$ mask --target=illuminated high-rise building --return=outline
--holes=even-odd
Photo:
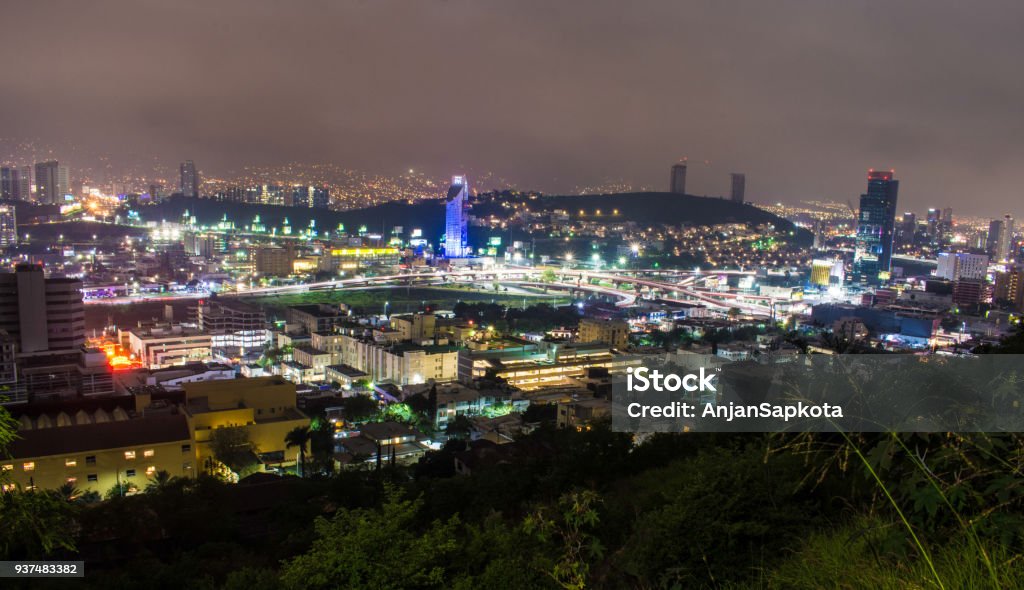
[[[994,299],[999,302],[1009,304],[1016,312],[1024,312],[1024,267],[1014,265],[1001,272],[997,272],[995,276]]]
[[[903,212],[902,220],[897,230],[895,240],[899,245],[913,245],[917,229],[917,223],[916,214],[912,212]]]
[[[200,179],[193,160],[187,160],[180,165],[180,191],[184,197],[198,197],[199,193]]]
[[[14,273],[0,273],[0,332],[5,332],[17,346],[18,383],[24,386],[29,398],[45,399],[49,396],[72,397],[113,393],[112,376],[103,351],[86,348],[84,311],[80,280],[65,278],[45,278],[42,266],[19,264]]]
[[[826,244],[825,231],[825,223],[821,220],[815,220],[813,224],[813,242],[812,246],[816,251],[824,248]]]
[[[245,188],[245,202],[257,204],[281,206],[294,204],[295,195],[293,190],[281,185],[273,184],[262,184]]]
[[[948,239],[952,236],[953,220],[953,212],[952,208],[948,207],[943,209],[940,225],[940,234],[944,239]]]
[[[305,186],[294,186],[292,189],[292,205],[298,207],[305,207],[317,209],[327,209],[329,205],[329,189],[325,187]]]
[[[986,240],[986,251],[997,261],[1001,260],[999,256],[999,248],[1003,233],[1003,224],[1002,220],[996,219],[990,222]]]
[[[685,158],[671,167],[670,188],[670,192],[677,194],[686,194],[686,184],[687,166]]]
[[[989,225],[989,229],[986,242],[986,249],[991,256],[997,261],[1001,262],[1010,260],[1014,256],[1012,251],[1014,244],[1013,236],[1014,228],[1014,220],[1012,216],[1008,214],[1002,219],[992,220]]]
[[[18,236],[17,230],[16,213],[16,206],[12,203],[0,203],[0,249],[16,245]]]
[[[36,201],[41,204],[64,204],[65,196],[69,194],[69,174],[68,167],[61,165],[56,161],[48,161],[35,164]]]
[[[21,191],[20,170],[15,167],[0,167],[0,199],[5,200],[18,200],[22,199]]]
[[[893,171],[878,171],[870,170],[868,174],[868,191],[861,195],[854,256],[854,274],[861,283],[876,284],[887,279],[891,270],[891,264],[895,219],[899,182],[893,178]]]
[[[32,197],[34,181],[34,168],[30,165],[26,165],[21,168],[20,175],[20,183],[21,189],[20,191],[21,199],[27,201],[32,201]]]
[[[445,237],[445,254],[447,258],[461,258],[469,255],[468,239],[469,195],[468,179],[464,176],[453,176],[452,183],[447,193]]]
[[[730,173],[731,181],[731,199],[733,202],[744,203],[745,199],[745,174],[741,173]]]
[[[1013,252],[1015,243],[1014,236],[1014,219],[1010,214],[1005,214],[1002,222],[1003,232],[999,244],[998,260],[1003,261],[1010,261],[1015,257]]]
[[[158,182],[153,182],[148,185],[148,193],[151,200],[155,202],[159,202],[164,198],[165,194],[165,188],[163,184]]]
[[[935,208],[929,208],[927,215],[927,232],[929,239],[934,240],[938,235],[940,230],[942,218],[942,214],[940,210]]]

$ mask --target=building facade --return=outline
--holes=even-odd
[[[248,351],[262,348],[269,340],[265,313],[262,308],[236,301],[207,301],[201,303],[197,309],[197,323],[200,330],[211,335],[211,346],[216,349],[223,349],[243,355]]]
[[[29,195],[22,195],[21,172],[17,167],[0,167],[0,200],[28,200]]]
[[[35,164],[35,171],[36,201],[41,204],[61,204],[65,202],[65,196],[69,191],[69,174],[68,167],[61,165],[56,161],[48,161]]]
[[[252,256],[255,272],[267,276],[285,277],[293,274],[293,266],[295,259],[294,251],[291,247],[267,246],[257,247],[252,249]]]
[[[21,263],[13,273],[0,274],[0,329],[15,346],[18,388],[39,399],[51,396],[68,397],[80,394],[94,395],[112,392],[111,372],[100,352],[85,348],[85,324],[81,282],[75,279],[59,278],[46,278],[41,266]]]
[[[296,186],[292,188],[292,206],[317,209],[328,209],[330,200],[329,193],[329,189],[325,187],[307,186]]]
[[[458,347],[434,345],[426,346],[409,343],[381,343],[368,338],[344,335],[340,363],[366,373],[372,381],[393,383],[401,386],[431,381],[440,382],[449,382],[458,379],[459,351]]]
[[[1012,266],[1005,271],[996,273],[993,298],[998,302],[1008,305],[1015,311],[1020,312],[1024,312],[1024,267],[1020,266]]]
[[[984,279],[987,273],[989,258],[985,255],[965,253],[940,253],[937,258],[936,276],[947,280],[954,281],[962,279]]]
[[[127,492],[142,491],[160,470],[174,477],[194,477],[196,464],[192,440],[186,416],[179,414],[131,418],[123,411],[114,417],[101,410],[83,417],[80,413],[74,417],[62,416],[22,420],[18,438],[10,445],[10,458],[0,459],[0,467],[8,477],[7,486],[19,486],[24,489],[55,489],[70,483],[82,491],[92,491],[103,494],[122,485]]]
[[[309,425],[309,418],[296,408],[296,386],[279,377],[222,380],[183,384],[184,402],[175,405],[155,404],[144,394],[134,396],[127,406],[122,402],[112,408],[96,408],[69,413],[24,413],[18,416],[19,436],[10,446],[10,457],[0,458],[0,466],[5,476],[4,485],[32,488],[55,489],[69,482],[84,491],[94,491],[102,494],[120,488],[127,494],[142,492],[161,470],[173,477],[194,477],[203,472],[214,455],[211,441],[217,428],[242,427],[252,445],[258,468],[294,465],[298,450],[286,448],[284,437],[292,429]]]
[[[146,368],[157,369],[196,362],[203,362],[212,358],[213,338],[210,334],[197,330],[176,325],[134,328],[127,332],[128,348]]]
[[[601,343],[615,349],[624,350],[628,347],[630,330],[628,322],[624,320],[608,320],[596,318],[584,318],[580,320],[577,339],[581,343]]]
[[[876,284],[888,279],[891,268],[893,237],[899,182],[893,178],[893,172],[871,170],[868,174],[868,191],[861,195],[854,256],[854,274],[861,283]]]
[[[0,249],[18,245],[18,234],[17,227],[16,208],[13,203],[0,203]]]

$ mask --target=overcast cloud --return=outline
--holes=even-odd
[[[0,39],[5,75],[0,76],[0,136],[72,142],[85,152],[109,154],[115,162],[193,160],[214,173],[252,164],[324,161],[389,174],[413,167],[444,175],[464,167],[490,170],[523,186],[555,191],[614,177],[661,188],[668,184],[668,166],[682,154],[691,158],[690,193],[724,194],[730,171],[746,172],[748,197],[755,200],[856,199],[868,167],[894,168],[901,181],[901,209],[949,206],[969,214],[1021,213],[1024,171],[1024,3],[1009,1],[798,2],[545,0],[351,1],[35,1],[4,2]]]

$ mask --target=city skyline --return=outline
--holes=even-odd
[[[1005,11],[975,11],[951,4],[886,6],[882,14],[870,6],[824,6],[799,2],[779,8],[750,5],[740,14],[727,7],[649,3],[642,12],[608,3],[529,8],[452,2],[430,6],[364,5],[300,6],[287,17],[268,9],[241,10],[230,2],[206,8],[202,20],[158,3],[106,11],[66,2],[57,10],[31,5],[11,7],[7,16],[12,26],[0,46],[29,70],[50,72],[8,85],[0,103],[0,127],[5,137],[54,144],[66,139],[79,146],[80,155],[53,154],[73,165],[100,154],[117,168],[194,160],[212,172],[292,161],[331,162],[379,174],[419,168],[441,178],[451,170],[490,169],[522,188],[557,193],[601,182],[607,173],[636,186],[663,187],[665,165],[688,155],[692,194],[728,195],[728,173],[741,169],[748,175],[747,200],[795,202],[814,198],[844,199],[859,194],[859,169],[895,168],[904,182],[903,202],[916,210],[956,204],[968,194],[979,215],[998,216],[1019,200],[1021,146],[1013,123],[1023,90],[1008,75],[1021,48],[1011,15],[1022,7],[1008,4]],[[45,9],[55,34],[39,49],[25,37]],[[465,88],[462,101],[449,100],[454,86]],[[381,35],[369,23],[388,23],[389,35]],[[124,26],[128,22],[148,22],[145,28]]]
[[[1024,220],[1021,123],[1024,3],[977,7],[948,0],[850,3],[568,0],[182,1],[43,0],[5,6],[0,44],[7,66],[0,87],[0,573],[18,588],[42,578],[78,578],[78,586],[284,590],[480,588],[1024,588],[1024,384],[1015,355],[1024,354]]]
[[[172,166],[163,166],[158,174],[120,177],[105,175],[106,180],[97,180],[95,169],[82,172],[62,159],[57,162],[62,173],[65,192],[70,195],[83,185],[111,196],[135,194],[148,194],[162,198],[181,193],[182,173],[186,165],[192,166],[198,178],[196,195],[200,198],[220,197],[223,193],[240,190],[256,190],[266,186],[308,188],[315,186],[337,189],[343,195],[353,190],[377,193],[387,183],[382,197],[354,203],[341,204],[340,210],[364,208],[394,200],[441,199],[446,197],[448,176],[409,169],[392,176],[384,174],[373,175],[328,164],[307,164],[294,163],[267,168],[246,167],[245,173],[233,172],[210,179],[200,166],[187,159]],[[769,209],[784,205],[797,207],[810,204],[842,205],[858,199],[857,194],[796,200],[744,199],[746,174],[733,172],[727,173],[720,192],[709,194],[694,193],[686,187],[687,160],[683,158],[671,165],[672,176],[668,185],[636,185],[608,177],[595,185],[575,187],[570,191],[546,193],[535,188],[518,186],[508,180],[485,172],[487,185],[473,189],[477,192],[507,191],[536,192],[541,194],[590,195],[639,192],[659,192],[680,193],[680,187],[695,196],[730,199]],[[39,163],[39,158],[28,157],[12,158],[0,159],[0,169],[4,174],[2,199],[18,199],[38,202],[40,193],[35,180],[37,166],[53,164],[54,160]],[[957,219],[982,220],[1000,219],[1006,216],[1019,217],[1014,204],[996,213],[961,206],[957,207]],[[934,208],[936,201],[920,204],[912,203],[898,207],[904,213],[944,213],[952,211],[953,207]],[[334,175],[318,173],[312,181],[307,173],[320,168],[334,171]],[[677,185],[677,170],[681,170],[681,187]],[[20,189],[13,188],[20,182]]]

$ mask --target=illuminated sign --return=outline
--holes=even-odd
[[[343,248],[339,249],[331,249],[331,256],[348,257],[354,256],[359,257],[397,255],[399,251],[395,248]]]

